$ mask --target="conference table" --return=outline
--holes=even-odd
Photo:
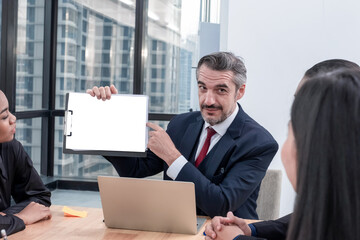
[[[38,222],[34,224],[26,226],[26,229],[13,235],[8,236],[8,240],[22,240],[26,239],[37,240],[53,240],[58,239],[83,240],[111,240],[115,239],[128,240],[162,240],[160,239],[193,240],[204,239],[203,233],[205,226],[211,219],[208,219],[197,234],[193,235],[169,233],[144,231],[107,228],[103,222],[103,213],[101,208],[70,207],[79,211],[87,211],[87,217],[83,218],[75,217],[65,217],[62,210],[64,206],[56,205],[51,206],[52,219]]]

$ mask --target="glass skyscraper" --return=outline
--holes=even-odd
[[[57,39],[56,85],[56,109],[64,109],[65,103],[65,93],[70,92],[83,92],[94,86],[102,86],[114,84],[121,93],[131,94],[133,87],[133,74],[135,27],[135,2],[128,0],[119,1],[109,0],[96,1],[82,0],[59,0]],[[196,95],[194,91],[195,79],[194,60],[197,55],[197,34],[189,35],[184,39],[181,33],[183,12],[181,0],[174,1],[149,0],[149,10],[148,29],[146,40],[144,79],[144,94],[149,95],[149,112],[160,113],[182,113],[194,108],[191,103]],[[19,0],[19,11],[17,49],[17,64],[16,111],[41,110],[43,106],[42,101],[42,93],[44,17],[44,0]],[[100,174],[117,175],[111,164],[99,156],[62,154],[63,136],[63,117],[57,117],[55,128],[54,176],[93,178]],[[23,144],[26,150],[33,160],[35,165],[39,169],[41,129],[41,118],[19,120],[16,136]],[[191,1],[196,5],[200,1]]]

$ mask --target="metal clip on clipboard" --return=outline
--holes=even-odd
[[[66,110],[65,113],[64,124],[65,128],[64,133],[65,136],[72,136],[72,123],[73,111],[71,110]]]

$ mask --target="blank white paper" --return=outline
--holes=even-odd
[[[65,116],[64,133],[66,149],[79,150],[123,151],[126,152],[145,152],[148,140],[146,123],[148,120],[148,97],[143,95],[112,95],[110,100],[103,101],[84,93],[69,93],[67,108],[67,119]]]

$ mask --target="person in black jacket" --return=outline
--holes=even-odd
[[[14,135],[16,131],[16,117],[9,112],[8,100],[2,91],[0,91],[0,230],[5,229],[7,236],[24,229],[26,225],[34,223],[41,220],[52,218],[49,207],[51,204],[50,199],[51,193],[44,185],[34,167],[30,158],[25,151],[21,143],[14,139]],[[11,206],[11,197],[16,202]]]
[[[212,223],[207,226],[205,232],[207,236],[206,239],[213,239],[217,236],[214,231],[214,227],[217,231],[222,228],[221,224],[224,223],[237,225],[241,230],[238,234],[244,234],[245,236],[240,236],[236,239],[259,239],[278,240],[282,240],[286,239],[289,222],[291,218],[291,214],[285,216],[277,220],[258,222],[253,224],[247,225],[243,219],[234,217],[231,211],[226,218],[217,217],[213,219]],[[328,74],[334,71],[341,69],[347,69],[356,71],[360,71],[360,67],[356,64],[352,62],[346,60],[336,59],[324,61],[315,65],[306,72],[303,79],[298,86],[298,90],[309,79],[321,75]],[[233,228],[228,232],[233,232],[238,231],[238,229]],[[295,174],[290,174],[292,175],[288,177],[294,178]],[[345,80],[347,79],[341,78],[337,78],[341,80]],[[251,236],[256,238],[250,238],[246,236]]]

